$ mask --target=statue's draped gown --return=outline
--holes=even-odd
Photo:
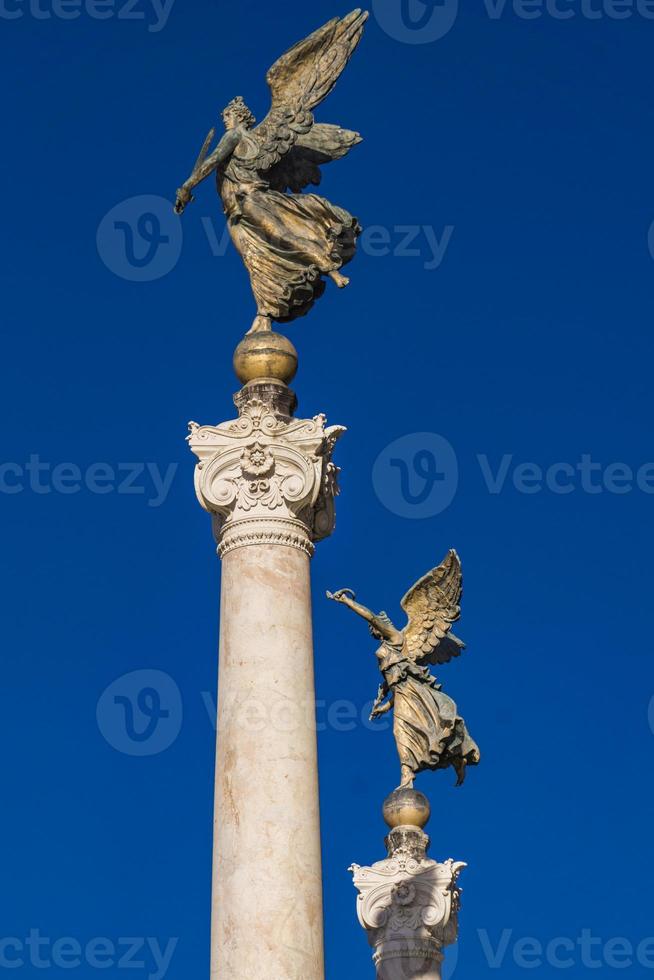
[[[394,693],[394,732],[401,764],[410,767],[414,773],[427,769],[442,769],[452,765],[458,772],[463,763],[474,765],[479,762],[480,755],[478,747],[468,733],[464,720],[459,716],[455,702],[443,692],[428,668],[420,665],[406,656],[405,647],[384,642],[377,652],[381,670],[389,689]]]
[[[324,274],[339,269],[353,258],[360,227],[356,218],[316,194],[288,194],[272,189],[269,181],[244,165],[235,155],[217,171],[218,190],[222,200],[232,239],[249,272],[259,314],[284,322],[305,315],[325,290]],[[261,151],[254,137],[246,136],[245,141],[252,141],[252,156]]]

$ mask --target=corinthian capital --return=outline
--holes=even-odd
[[[373,948],[378,980],[403,980],[412,976],[424,980],[440,980],[444,947],[457,941],[457,916],[460,894],[457,884],[458,875],[466,864],[450,860],[441,864],[425,856],[428,837],[415,827],[397,827],[388,838],[389,857],[368,867],[353,866],[354,883],[358,893],[357,908],[359,921],[367,933],[370,944]]]
[[[196,492],[201,505],[214,517],[214,528],[221,557],[235,548],[258,543],[275,543],[291,546],[312,554],[315,542],[331,535],[335,522],[334,499],[338,492],[338,469],[332,461],[333,448],[345,429],[339,426],[326,427],[323,414],[309,420],[291,418],[286,405],[270,395],[270,391],[262,390],[238,401],[240,413],[237,419],[214,426],[201,426],[191,421],[188,442],[199,461],[195,473]]]

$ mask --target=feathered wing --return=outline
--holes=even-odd
[[[314,126],[312,110],[331,92],[359,43],[369,13],[357,9],[343,18],[334,18],[307,38],[299,42],[281,57],[268,72],[267,79],[272,94],[272,105],[269,114],[252,133],[258,146],[254,155],[251,148],[242,143],[235,152],[242,165],[260,173],[267,173],[283,159],[302,137],[306,137]]]
[[[299,193],[309,185],[318,186],[322,180],[321,166],[345,156],[351,148],[361,142],[362,138],[359,133],[329,124],[314,124],[310,131],[304,135],[298,137],[297,141],[280,161],[268,171],[267,176],[273,189],[284,192],[288,189],[294,193]]]
[[[273,66],[267,74],[267,81],[272,93],[272,109],[295,101],[301,102],[308,111],[314,108],[329,95],[349,61],[361,39],[365,23],[369,14],[357,8],[344,18],[335,18],[287,51]]]
[[[459,656],[465,645],[450,632],[451,626],[460,618],[460,602],[462,594],[462,574],[461,563],[456,551],[451,550],[441,565],[431,570],[412,587],[402,600],[401,605],[410,620],[404,630],[409,653],[412,659],[426,663],[439,664],[448,662],[454,657]]]

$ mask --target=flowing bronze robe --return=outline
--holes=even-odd
[[[228,221],[231,237],[248,270],[259,313],[281,322],[288,322],[306,314],[325,290],[324,275],[339,269],[353,258],[360,229],[357,219],[344,210],[315,194],[288,194],[272,189],[269,182],[245,167],[239,157],[233,156],[217,173],[218,189]],[[259,152],[258,144],[249,133],[244,139],[252,142],[252,154]]]
[[[452,766],[461,774],[466,765],[476,765],[480,758],[479,748],[470,736],[453,700],[445,694],[427,667],[421,666],[406,656],[405,645],[395,646],[386,641],[379,649],[377,654],[386,684],[394,696],[394,733],[401,764],[410,768],[416,774],[425,769],[441,769]]]

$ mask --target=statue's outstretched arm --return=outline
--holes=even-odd
[[[236,130],[229,130],[223,136],[215,150],[200,163],[193,171],[191,175],[177,191],[177,200],[174,211],[181,214],[188,203],[193,200],[191,191],[198,184],[216,170],[218,166],[229,158],[240,141],[242,135]]]
[[[367,621],[367,622],[372,623],[375,617],[371,610],[355,601],[356,599],[354,592],[349,589],[342,589],[334,593],[327,592],[327,597],[332,600],[341,603],[345,605]]]
[[[374,630],[384,638],[392,642],[397,642],[399,632],[390,624],[376,616],[371,610],[355,601],[356,597],[352,591],[348,589],[343,589],[333,594],[328,592],[327,597],[335,601],[342,603],[370,623]]]

